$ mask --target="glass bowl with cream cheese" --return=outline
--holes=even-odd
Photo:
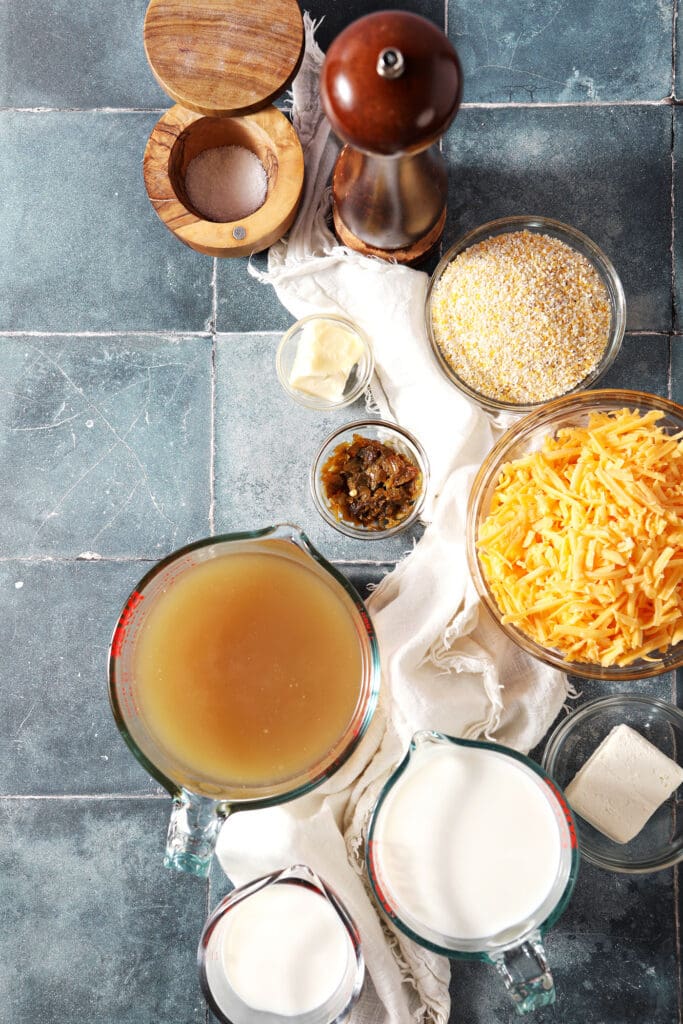
[[[581,852],[587,861],[606,870],[625,873],[648,873],[670,867],[683,860],[683,817],[680,812],[680,802],[683,797],[683,710],[660,699],[637,692],[599,698],[588,702],[563,719],[547,741],[543,757],[543,767],[563,789],[576,817]]]
[[[577,676],[619,681],[649,677],[683,666],[683,530],[681,526],[683,483],[683,406],[645,392],[605,389],[560,398],[518,421],[502,437],[487,456],[473,482],[469,498],[466,529],[468,563],[478,594],[505,634],[528,653],[553,666]]]
[[[307,408],[323,411],[346,406],[359,399],[368,386],[374,370],[374,359],[371,344],[365,333],[355,324],[343,317],[330,314],[316,314],[303,318],[292,325],[282,338],[276,354],[276,370],[282,387],[293,400]]]
[[[489,411],[527,412],[550,400],[593,386],[612,364],[620,348],[626,324],[626,306],[623,288],[611,261],[591,239],[573,227],[546,217],[521,215],[494,220],[467,233],[444,254],[430,281],[425,307],[426,328],[435,357],[443,373],[461,392]]]

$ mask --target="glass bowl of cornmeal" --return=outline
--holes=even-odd
[[[580,850],[587,861],[601,868],[621,873],[648,873],[671,867],[683,859],[683,710],[658,698],[631,693],[600,698],[584,704],[562,721],[549,738],[543,757],[543,767],[562,789],[576,817]]]
[[[371,344],[366,334],[357,325],[343,317],[330,314],[314,314],[297,321],[282,337],[276,356],[276,370],[282,387],[293,400],[310,409],[323,411],[346,406],[359,399],[368,386],[374,370],[374,360]]]

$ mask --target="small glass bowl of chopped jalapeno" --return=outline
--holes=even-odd
[[[428,459],[420,443],[411,433],[395,424],[377,419],[368,419],[349,423],[328,436],[320,448],[312,466],[310,484],[315,505],[325,521],[343,534],[356,538],[371,540],[396,534],[415,522],[423,507],[429,480]]]
[[[683,667],[683,533],[681,511],[683,488],[683,406],[647,392],[603,389],[560,398],[525,416],[502,436],[481,465],[470,492],[466,526],[468,563],[477,592],[507,637],[528,653],[575,676],[620,682],[654,676]]]
[[[597,382],[615,359],[622,341],[627,316],[623,288],[614,267],[598,246],[582,233],[558,221],[542,217],[518,216],[493,221],[466,234],[445,253],[431,278],[426,301],[426,325],[432,348],[443,372],[460,391],[490,411],[526,412],[556,397],[584,390]]]

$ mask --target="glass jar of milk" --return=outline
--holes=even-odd
[[[360,994],[364,976],[364,965],[358,932],[350,916],[332,889],[305,865],[297,865],[255,880],[231,892],[216,908],[204,927],[198,950],[200,981],[205,997],[219,1021],[229,1024],[326,1024],[344,1021]]]
[[[555,988],[542,943],[542,935],[557,919],[570,898],[579,866],[575,822],[561,791],[535,763],[504,746],[456,739],[432,731],[415,734],[407,756],[384,787],[371,817],[366,854],[370,879],[378,904],[391,923],[421,945],[448,957],[485,960],[496,966],[520,1014],[555,1001]]]

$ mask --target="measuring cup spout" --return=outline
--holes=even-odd
[[[509,949],[491,954],[489,958],[501,977],[518,1013],[523,1015],[540,1007],[553,1004],[555,1000],[555,991],[553,979],[539,932],[535,932],[519,945]]]
[[[228,813],[224,805],[215,800],[197,795],[182,789],[174,798],[168,832],[164,863],[165,867],[184,872],[203,878],[208,877],[211,861],[220,829]]]

